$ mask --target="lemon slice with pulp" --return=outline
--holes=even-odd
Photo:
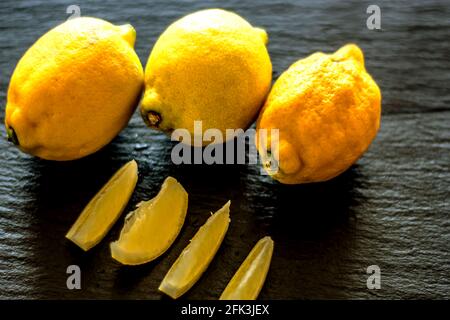
[[[119,169],[113,176],[92,199],[85,208],[66,235],[66,238],[70,240],[86,251],[100,242],[120,215],[126,206],[136,185],[138,178],[138,169],[136,161],[132,160]]]
[[[111,243],[111,254],[114,259],[123,264],[130,265],[137,265],[149,262],[157,258],[167,250],[175,240],[181,229],[185,219],[188,203],[188,194],[180,183],[172,177],[168,177],[164,182],[158,195],[149,201],[142,202],[138,205],[137,209],[127,215],[124,226],[117,241]]]
[[[230,221],[229,214],[230,200],[223,207],[214,214],[210,216],[204,225],[196,233],[187,247],[183,251],[167,273],[160,286],[159,290],[175,299],[179,297],[189,290],[196,282],[207,268],[214,257],[222,242],[227,231]]]
[[[239,268],[225,289],[220,297],[220,300],[252,300],[256,299],[264,283],[270,265],[274,244],[272,239],[268,236],[266,236],[258,241],[245,260]]]

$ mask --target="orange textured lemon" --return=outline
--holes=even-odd
[[[116,26],[106,21],[94,18],[83,17],[66,21],[45,34],[26,52],[17,65],[10,82],[7,99],[5,124],[9,138],[19,146],[21,150],[45,159],[54,160],[70,160],[80,158],[96,151],[111,141],[127,124],[137,104],[143,85],[143,68],[133,48],[136,35],[135,31],[131,25]]]
[[[194,137],[194,120],[202,121],[202,133],[211,128],[220,130],[224,137],[227,129],[246,129],[256,117],[270,88],[272,76],[272,66],[266,46],[268,39],[267,33],[263,30],[252,26],[237,14],[219,9],[208,9],[189,14],[169,26],[159,38],[150,55],[145,71],[145,91],[141,104],[141,113],[148,126],[170,133],[173,129],[184,128]],[[183,142],[192,144],[192,140]],[[210,143],[203,141],[203,145]]]
[[[285,71],[275,83],[259,116],[257,123],[257,145],[265,168],[271,176],[282,183],[293,184],[323,181],[333,178],[347,169],[366,151],[375,137],[380,125],[381,101],[381,93],[376,83],[365,70],[363,52],[355,44],[348,44],[332,54],[315,53],[304,59],[298,61]],[[278,144],[272,140],[269,130],[267,139],[258,138],[262,129],[280,129]]]

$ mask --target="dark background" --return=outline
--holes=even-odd
[[[199,9],[219,6],[239,13],[254,25],[266,28],[270,38],[269,50],[273,63],[274,79],[293,62],[315,51],[333,51],[348,42],[355,42],[364,50],[367,68],[381,88],[383,99],[382,127],[370,149],[352,168],[334,180],[324,183],[293,186],[282,185],[261,174],[256,165],[174,165],[170,160],[171,142],[163,134],[147,129],[137,112],[128,126],[113,142],[99,152],[82,160],[62,163],[43,161],[20,152],[4,139],[0,139],[0,298],[77,299],[114,298],[161,299],[157,288],[165,273],[209,214],[231,199],[231,224],[221,249],[203,277],[184,297],[192,299],[216,299],[251,248],[261,236],[271,235],[275,242],[274,256],[265,286],[260,295],[261,299],[359,298],[450,298],[450,238],[449,233],[450,85],[450,6],[448,1],[219,1],[9,1],[1,0],[0,5],[0,121],[4,121],[4,109],[9,78],[22,54],[44,33],[67,18],[66,7],[71,4],[81,5],[81,15],[103,18],[115,24],[131,23],[137,30],[136,49],[144,65],[157,36],[175,19]],[[110,258],[109,243],[117,238],[123,223],[123,216],[98,246],[85,254],[63,237],[87,202],[119,167],[132,158],[138,160],[140,173],[137,188],[128,206],[127,212],[139,201],[154,197],[166,175],[172,175],[182,183],[190,194],[189,210],[184,228],[173,246],[160,259],[142,266],[124,268]],[[66,267],[77,263],[82,269],[82,290],[69,291],[66,287]],[[368,30],[366,9],[369,4],[380,5],[382,30]],[[381,266],[381,290],[368,290],[366,268],[374,264]],[[6,136],[2,125],[1,136]]]

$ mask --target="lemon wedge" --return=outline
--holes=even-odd
[[[165,180],[158,195],[149,201],[141,202],[136,209],[127,215],[124,226],[117,241],[110,243],[112,258],[125,265],[137,265],[149,262],[157,258],[167,250],[175,240],[181,229],[185,219],[188,203],[188,194],[180,183],[172,177],[165,178]]]
[[[270,265],[274,244],[272,239],[268,236],[266,236],[258,241],[237,271],[225,289],[220,297],[220,300],[255,300],[257,297],[264,283]]]
[[[76,221],[66,235],[67,238],[86,251],[93,247],[100,242],[118,218],[126,206],[136,185],[138,178],[138,168],[135,160],[131,160],[119,169],[113,176],[92,199],[84,209]]]
[[[187,247],[182,252],[168,272],[160,285],[158,289],[174,299],[179,297],[189,290],[197,281],[206,269],[214,257],[222,242],[227,231],[230,221],[229,214],[230,200],[223,207],[214,214],[210,216],[204,225],[196,233]]]

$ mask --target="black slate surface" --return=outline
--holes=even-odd
[[[214,211],[231,198],[232,204],[232,223],[220,251],[202,278],[184,297],[191,299],[216,299],[255,242],[262,236],[271,235],[275,242],[274,256],[266,284],[260,295],[261,299],[348,298],[450,298],[449,170],[450,148],[450,49],[450,6],[448,1],[265,1],[225,1],[221,6],[235,11],[268,31],[275,78],[293,62],[315,51],[333,51],[347,42],[355,42],[364,49],[367,68],[379,84],[383,95],[383,112],[381,129],[370,149],[351,169],[332,181],[310,185],[284,186],[260,174],[258,166],[190,165],[175,166],[170,160],[171,143],[165,135],[147,129],[136,112],[127,128],[109,145],[99,152],[82,160],[63,163],[43,161],[21,153],[3,138],[0,142],[0,298],[40,298],[49,299],[111,298],[161,299],[157,288],[165,273],[200,225]],[[63,237],[84,206],[115,170],[132,157],[139,162],[139,183],[126,211],[142,200],[154,196],[167,174],[180,180],[190,194],[189,212],[182,232],[168,252],[156,261],[139,267],[122,267],[110,258],[109,242],[116,239],[123,224],[123,216],[103,241],[88,253],[83,253]],[[7,85],[16,63],[28,47],[44,32],[67,18],[65,11],[72,1],[4,1],[0,1],[0,118],[3,123]],[[144,64],[157,36],[176,18],[198,9],[219,6],[217,1],[115,1],[80,1],[82,15],[100,17],[117,24],[132,23],[138,31],[136,50]],[[66,287],[66,267],[71,264],[80,265],[82,272],[82,290],[69,291]],[[382,15],[382,31],[373,31],[366,28],[366,9],[369,4],[379,4]],[[379,265],[381,269],[381,290],[368,290],[366,268],[370,265]]]

